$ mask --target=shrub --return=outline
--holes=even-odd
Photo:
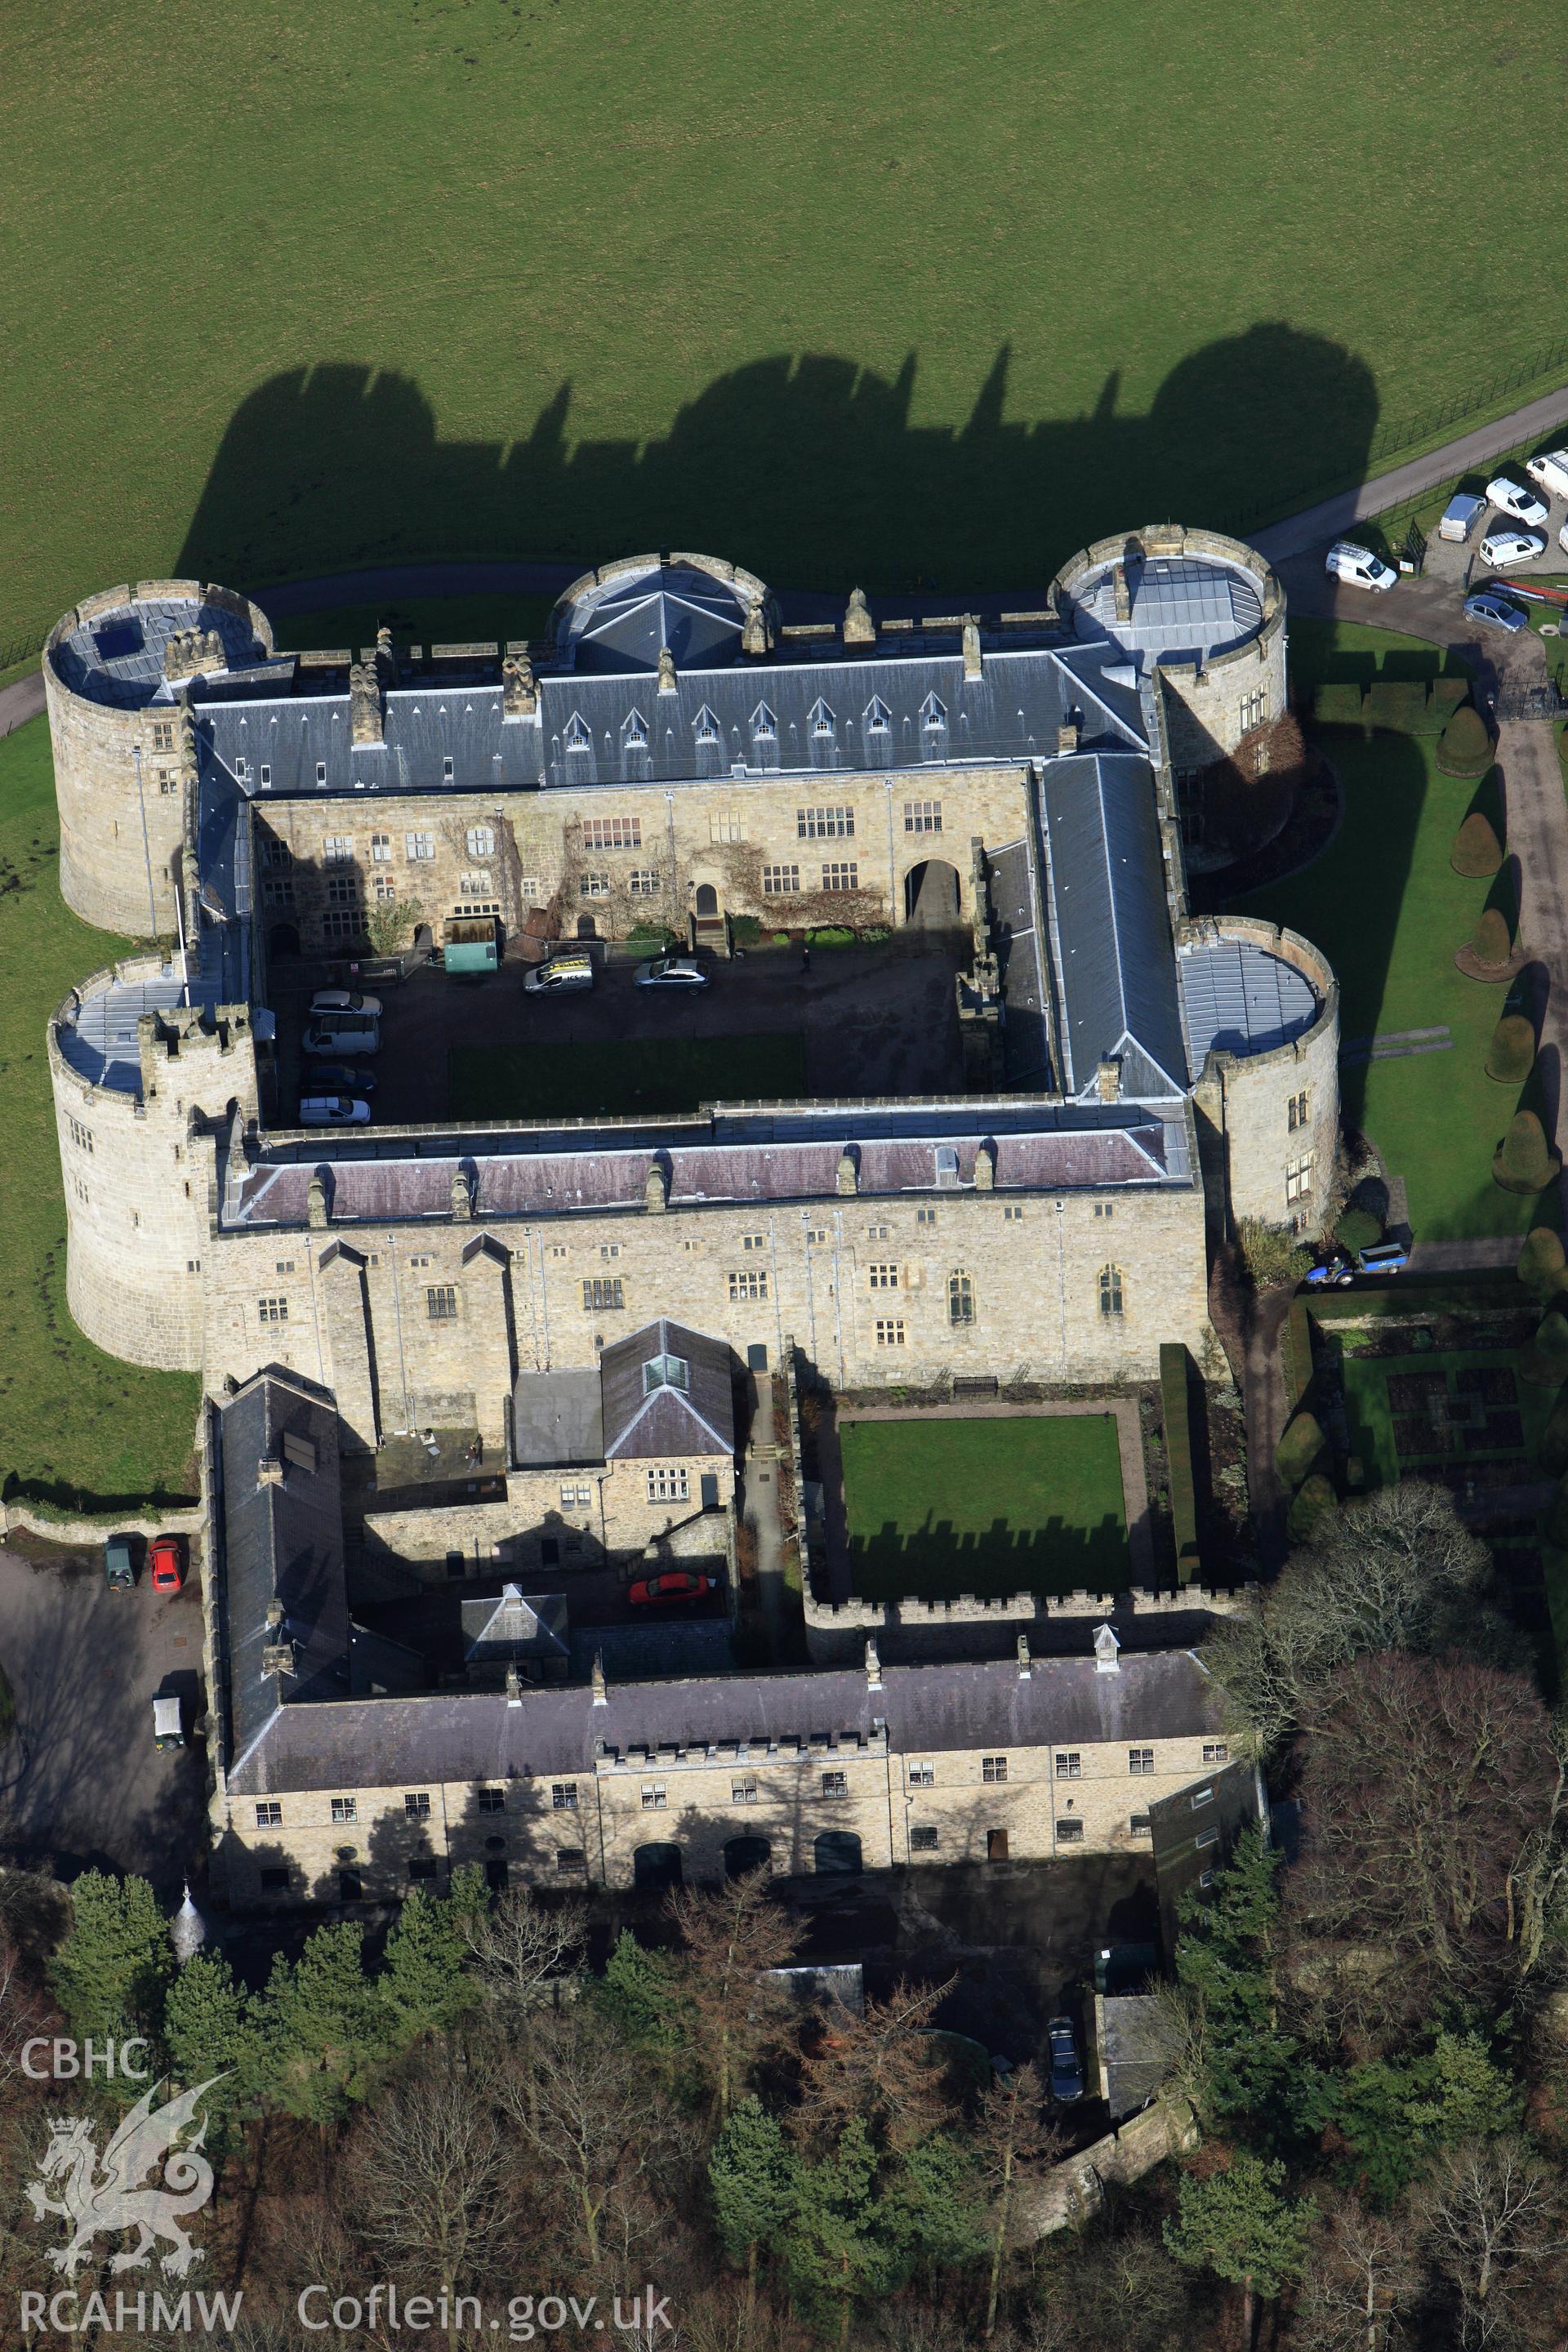
[[[1520,1085],[1528,1077],[1535,1061],[1535,1034],[1531,1022],[1521,1013],[1504,1013],[1496,1025],[1485,1064],[1486,1075],[1500,1083]]]
[[[1314,698],[1314,716],[1321,726],[1361,726],[1363,719],[1363,688],[1358,682],[1336,682],[1319,685]]]
[[[1531,1339],[1520,1351],[1515,1362],[1520,1378],[1532,1385],[1559,1388],[1568,1377],[1568,1316],[1556,1307],[1544,1314]]]
[[[790,933],[781,930],[772,933],[772,943],[778,947],[787,947],[790,943]]]
[[[1450,865],[1455,872],[1468,878],[1489,878],[1499,871],[1502,864],[1503,850],[1489,818],[1479,810],[1473,810],[1463,821],[1451,851]]]
[[[1504,1190],[1520,1194],[1536,1193],[1553,1181],[1561,1171],[1561,1156],[1548,1144],[1541,1120],[1531,1110],[1517,1111],[1506,1136],[1499,1144],[1493,1157],[1492,1170],[1494,1181]]]
[[[753,916],[739,915],[731,918],[731,934],[734,943],[745,946],[755,945],[761,940],[762,926],[759,919]]]
[[[1308,1270],[1311,1260],[1292,1232],[1252,1217],[1240,1221],[1238,1238],[1245,1264],[1255,1287],[1261,1290],[1300,1282]]]
[[[1553,1405],[1542,1432],[1538,1451],[1538,1461],[1542,1473],[1558,1479],[1568,1470],[1568,1390],[1564,1390]]]
[[[1308,1476],[1291,1501],[1287,1514],[1287,1531],[1290,1541],[1297,1544],[1310,1542],[1323,1521],[1334,1512],[1336,1502],[1333,1487],[1327,1477],[1319,1473]]]
[[[1427,683],[1425,679],[1401,680],[1379,678],[1373,683],[1368,692],[1365,715],[1367,723],[1375,729],[1409,733],[1424,732],[1428,710]]]
[[[1470,681],[1465,676],[1440,677],[1433,681],[1431,698],[1432,708],[1435,713],[1441,714],[1445,719],[1468,699]]]
[[[807,934],[807,943],[814,948],[837,948],[852,946],[855,942],[855,935],[852,929],[842,927],[824,927],[811,929]]]
[[[1516,1266],[1518,1278],[1532,1297],[1543,1300],[1563,1285],[1568,1257],[1560,1234],[1543,1226],[1531,1232],[1522,1244]]]
[[[1352,1253],[1371,1246],[1381,1240],[1384,1229],[1381,1221],[1369,1211],[1363,1209],[1349,1209],[1339,1218],[1335,1230],[1337,1240],[1342,1247]]]
[[[1473,703],[1465,703],[1456,709],[1443,730],[1436,754],[1437,767],[1447,774],[1463,777],[1480,777],[1492,761],[1492,742],[1485,720]]]
[[[1500,907],[1490,906],[1484,908],[1475,926],[1470,943],[1474,955],[1480,963],[1492,966],[1502,966],[1509,961],[1511,952],[1511,938],[1508,919]]]
[[[1544,1532],[1547,1541],[1561,1548],[1568,1545],[1568,1475],[1561,1480],[1549,1506],[1544,1523]]]
[[[1297,1413],[1281,1436],[1276,1450],[1276,1466],[1282,1481],[1292,1492],[1300,1486],[1323,1450],[1324,1437],[1321,1424],[1310,1411],[1303,1410]]]

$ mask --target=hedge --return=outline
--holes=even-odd
[[[1560,1481],[1546,1514],[1543,1530],[1548,1542],[1559,1547],[1568,1547],[1568,1476]]]
[[[1368,1210],[1348,1209],[1340,1216],[1335,1228],[1335,1238],[1343,1249],[1353,1252],[1372,1246],[1381,1241],[1384,1229],[1379,1219]]]
[[[1276,1465],[1283,1483],[1292,1490],[1300,1487],[1324,1448],[1324,1433],[1316,1417],[1309,1411],[1301,1410],[1285,1430],[1276,1449]]]
[[[1432,683],[1432,709],[1447,718],[1465,702],[1470,691],[1470,682],[1465,676],[1438,677]]]
[[[1196,1471],[1193,1454],[1191,1416],[1193,1368],[1187,1349],[1181,1343],[1162,1343],[1160,1349],[1160,1379],[1178,1581],[1181,1585],[1202,1580],[1202,1564],[1198,1531]]]
[[[1426,732],[1429,705],[1427,680],[1400,680],[1378,678],[1369,688],[1365,709],[1365,721],[1373,728],[1406,733]]]
[[[1337,682],[1321,685],[1317,688],[1314,699],[1314,716],[1320,725],[1360,726],[1363,722],[1363,688],[1359,682]]]
[[[1568,1471],[1568,1391],[1564,1391],[1553,1404],[1542,1432],[1538,1450],[1538,1465],[1545,1475],[1556,1478]]]
[[[1500,1083],[1521,1086],[1529,1076],[1535,1061],[1536,1043],[1533,1024],[1521,1013],[1506,1013],[1497,1023],[1485,1061],[1486,1076]]]
[[[1287,1534],[1292,1543],[1310,1542],[1324,1519],[1333,1511],[1336,1502],[1334,1490],[1328,1478],[1319,1473],[1308,1476],[1289,1505],[1287,1516]]]
[[[1444,728],[1436,753],[1436,764],[1441,771],[1452,776],[1479,777],[1491,765],[1492,742],[1486,722],[1473,704],[1463,704],[1454,712]]]
[[[1503,849],[1489,818],[1479,809],[1471,811],[1463,820],[1450,854],[1450,866],[1455,872],[1466,878],[1489,878],[1498,872],[1503,863]]]

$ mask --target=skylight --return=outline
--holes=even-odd
[[[643,1381],[645,1395],[650,1395],[662,1387],[668,1387],[686,1391],[689,1390],[689,1366],[688,1360],[672,1354],[661,1354],[647,1361],[643,1367]]]

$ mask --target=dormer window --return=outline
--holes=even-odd
[[[591,750],[591,736],[582,718],[574,712],[567,721],[563,735],[564,746],[567,751],[585,751]]]
[[[868,734],[887,733],[890,728],[890,709],[878,696],[868,706],[864,714],[864,727]]]
[[[772,740],[776,739],[777,730],[777,718],[769,706],[764,701],[759,703],[752,714],[751,723],[753,737],[760,740]]]
[[[922,728],[933,730],[945,728],[947,721],[946,707],[939,697],[933,692],[928,695],[921,706],[921,714]]]
[[[834,736],[836,725],[835,714],[824,699],[819,698],[813,707],[809,718],[809,724],[813,736],[821,739],[830,739]]]
[[[689,1389],[689,1360],[667,1352],[650,1360],[643,1365],[643,1381],[645,1396],[653,1394],[661,1388],[668,1387],[687,1392]]]
[[[645,749],[647,743],[647,724],[639,711],[634,710],[626,717],[623,730],[623,742],[626,749]]]
[[[693,723],[696,741],[700,744],[711,745],[720,741],[720,727],[715,714],[707,706],[703,706],[697,714]]]

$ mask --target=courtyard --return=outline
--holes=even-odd
[[[829,1550],[842,1549],[853,1594],[865,1600],[996,1598],[1025,1591],[1044,1594],[1118,1592],[1132,1583],[1121,1436],[1116,1414],[1108,1410],[1042,1412],[1002,1410],[965,1415],[847,1408],[838,1414],[837,1433],[842,1480],[841,1532],[836,1546],[836,1496],[828,1501]]]
[[[519,962],[479,979],[457,979],[425,966],[383,994],[382,1042],[371,1106],[374,1127],[463,1119],[529,1121],[690,1113],[705,1102],[961,1094],[963,1076],[953,982],[968,935],[910,929],[878,942],[813,950],[806,969],[798,947],[755,949],[729,961],[703,959],[712,985],[676,995],[636,987],[637,961],[624,950],[598,951],[593,991],[552,998],[526,993]],[[299,1042],[310,992],[325,979],[326,968],[309,960],[277,963],[270,979],[279,1025],[279,1123],[292,1123],[305,1070]]]

